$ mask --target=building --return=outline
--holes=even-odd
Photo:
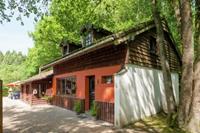
[[[63,56],[41,67],[40,70],[45,70],[51,67],[53,68],[52,85],[52,91],[51,95],[53,96],[52,104],[58,106],[72,110],[74,106],[75,101],[80,101],[83,111],[89,111],[94,101],[98,104],[100,110],[99,113],[99,119],[107,121],[115,124],[115,126],[122,126],[126,124],[156,113],[166,108],[166,100],[162,73],[158,47],[156,43],[156,30],[154,21],[149,21],[138,25],[128,30],[119,32],[114,34],[104,29],[96,27],[93,25],[86,25],[81,30],[81,36],[82,44],[79,45],[64,39],[60,45],[63,53]],[[179,76],[181,64],[181,58],[166,23],[163,23],[165,39],[165,47],[167,59],[170,66],[175,99],[178,105],[179,100]],[[26,81],[29,84],[21,86],[29,89],[36,81],[35,79]],[[36,78],[38,82],[42,78]],[[32,93],[32,89],[27,92]],[[50,83],[50,79],[47,83]]]
[[[42,72],[28,79],[21,82],[20,83],[21,93],[20,95],[22,100],[31,105],[42,104],[47,104],[47,100],[43,99],[44,96],[51,96],[52,90],[52,82],[53,72],[51,69],[50,71]]]

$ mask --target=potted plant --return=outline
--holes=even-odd
[[[77,101],[79,100],[75,101],[73,109],[77,114],[78,115],[82,113],[83,111],[82,110],[81,101]]]

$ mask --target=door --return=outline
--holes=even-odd
[[[89,109],[91,109],[93,102],[95,99],[95,76],[90,76],[88,77],[89,79]]]

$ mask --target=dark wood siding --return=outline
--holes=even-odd
[[[155,54],[150,52],[149,45],[150,47],[150,38],[152,37],[156,37],[156,33],[155,29],[152,29],[152,30],[145,32],[137,36],[136,37],[134,41],[129,43],[129,63],[152,68],[161,69],[161,66],[159,54],[158,52]],[[166,32],[165,35],[165,43],[166,55],[170,65],[171,71],[180,71],[180,66],[181,66],[180,62],[180,58],[179,58],[177,53],[169,38],[169,37]]]
[[[85,99],[80,99],[75,97],[65,96],[60,96],[56,95],[58,96],[53,96],[52,103],[50,104],[54,105],[64,108],[71,110],[75,109],[74,108],[75,102],[78,101],[81,103],[81,112],[84,112],[85,108],[84,109],[85,105]]]
[[[54,74],[60,74],[68,72],[83,70],[88,69],[101,67],[117,65],[124,64],[125,60],[126,52],[126,45],[121,45],[117,46],[111,45],[112,46],[105,47],[100,49],[83,55],[67,61],[61,64],[54,66]]]
[[[97,101],[96,102],[99,108],[99,111],[97,115],[98,115],[98,119],[106,121],[112,123],[114,123],[114,103],[101,102]]]

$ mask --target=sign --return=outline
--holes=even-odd
[[[37,89],[34,89],[33,92],[33,94],[37,94]]]

